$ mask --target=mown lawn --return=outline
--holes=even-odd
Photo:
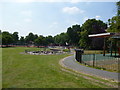
[[[61,66],[59,64],[59,60],[69,55],[65,54],[67,55],[27,55],[21,54],[19,53],[24,52],[25,49],[30,49],[28,48],[3,48],[2,53],[2,87],[5,88],[100,88],[109,87],[103,84],[98,85],[99,83],[97,84],[92,81],[88,79],[83,78],[61,70]]]

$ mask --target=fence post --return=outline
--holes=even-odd
[[[93,68],[95,65],[95,54],[93,54]]]
[[[76,56],[75,57],[78,62],[82,63],[82,56],[83,50],[77,49],[75,49],[76,53]]]

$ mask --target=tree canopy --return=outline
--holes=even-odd
[[[10,32],[5,31],[3,32],[2,33],[2,43],[3,45],[7,45],[13,43],[13,39],[12,34],[8,33]]]
[[[109,26],[107,30],[109,32],[120,32],[120,1],[116,3],[117,7],[117,15],[112,17],[111,19],[108,19],[108,24]]]
[[[117,12],[116,16],[114,16],[110,19],[108,21],[108,25],[102,21],[101,20],[91,19],[86,20],[81,26],[77,24],[75,25],[70,26],[67,28],[67,32],[61,33],[54,36],[54,37],[50,35],[45,37],[46,36],[34,34],[31,32],[26,36],[25,37],[21,36],[19,40],[19,37],[18,32],[14,32],[12,35],[11,33],[4,31],[3,33],[0,29],[0,40],[2,37],[2,44],[5,45],[12,44],[29,45],[38,45],[36,46],[43,45],[64,45],[69,44],[71,46],[77,46],[81,48],[94,49],[102,49],[103,47],[103,39],[99,38],[89,38],[88,35],[93,34],[105,33],[107,29],[107,32],[120,32],[120,1],[116,3],[117,8]]]
[[[12,35],[13,39],[13,43],[17,43],[19,38],[18,33],[19,32],[14,32]]]
[[[74,25],[71,27],[67,28],[67,34],[69,39],[69,43],[73,45],[78,45],[78,44],[80,37],[81,28],[80,25]]]
[[[103,21],[94,19],[89,19],[87,20],[86,21],[82,26],[82,28],[81,26],[82,31],[80,35],[81,37],[79,41],[80,48],[81,47],[86,48],[90,48],[94,49],[99,48],[99,49],[102,48],[103,42],[102,44],[103,40],[102,42],[99,40],[102,40],[97,38],[96,40],[94,39],[89,38],[88,35],[93,34],[105,33],[106,32],[105,29],[107,29],[107,23],[106,25]],[[94,45],[96,42],[96,48],[94,47],[95,45]]]
[[[55,43],[57,45],[66,45],[67,42],[68,44],[69,38],[68,40],[68,35],[66,33],[63,33],[59,34],[54,37]]]

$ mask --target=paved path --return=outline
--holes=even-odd
[[[101,77],[102,78],[109,79],[113,80],[118,81],[118,73],[106,71],[92,68],[81,65],[75,61],[74,56],[70,56],[62,60],[62,64],[66,67],[74,70],[78,72],[80,72],[94,76]],[[120,73],[119,74],[120,76]]]

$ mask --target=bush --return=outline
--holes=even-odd
[[[70,52],[70,50],[68,49],[63,49],[63,52]]]

